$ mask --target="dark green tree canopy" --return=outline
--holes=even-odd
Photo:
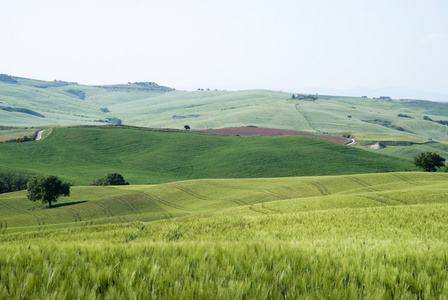
[[[28,193],[27,195],[28,199],[34,202],[36,201],[40,201],[43,203],[48,203],[51,208],[53,203],[58,201],[56,200],[61,196],[70,196],[70,183],[61,181],[57,176],[49,175],[39,175],[37,176],[33,176],[28,182]]]
[[[422,153],[414,158],[414,165],[423,169],[424,171],[429,172],[434,172],[438,170],[435,168],[439,168],[445,166],[445,158],[444,158],[437,154],[433,152],[425,152],[427,153]]]
[[[99,186],[116,185],[129,185],[129,183],[128,182],[124,180],[124,178],[121,174],[117,173],[108,173],[105,178],[100,178],[96,180],[93,181],[91,185]]]
[[[0,173],[0,194],[3,193],[13,192],[16,191],[23,190],[27,188],[27,183],[30,178],[29,176],[23,174],[9,173]]]

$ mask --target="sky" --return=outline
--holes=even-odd
[[[234,90],[249,89],[267,89],[299,92],[303,89],[323,88],[330,89],[347,89],[362,88],[375,89],[395,87],[411,90],[443,94],[448,94],[448,0],[228,0],[224,1],[204,0],[0,0],[0,73],[36,79],[73,81],[89,85],[152,81],[181,90],[194,90],[201,88]]]

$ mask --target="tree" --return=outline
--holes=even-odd
[[[34,202],[39,200],[43,203],[48,203],[51,208],[53,203],[58,201],[56,200],[61,196],[70,196],[70,183],[61,181],[57,176],[49,175],[38,175],[32,177],[28,182],[28,191],[27,198]]]
[[[17,191],[26,189],[27,187],[27,183],[30,178],[29,176],[21,174],[9,173],[0,173],[0,193],[5,193]]]
[[[422,153],[414,158],[414,165],[423,169],[424,171],[429,172],[434,172],[439,168],[445,166],[445,158],[444,158],[433,152],[425,152],[427,153]]]
[[[190,128],[190,126],[189,125],[185,125],[184,128],[185,130],[189,130]]]
[[[118,185],[128,185],[130,184],[126,181],[124,179],[122,175],[118,173],[108,173],[105,178],[100,178],[96,180],[93,181],[91,185],[99,186]]]

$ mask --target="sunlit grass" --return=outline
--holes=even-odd
[[[232,298],[341,298],[442,298],[448,293],[447,224],[445,217],[448,212],[447,204],[419,205],[369,208],[349,208],[302,212],[262,214],[243,208],[235,210],[231,213],[144,223],[140,222],[104,226],[97,226],[29,233],[5,235],[0,238],[0,298],[37,297],[41,299],[62,298]]]

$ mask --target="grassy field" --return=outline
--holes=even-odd
[[[425,101],[390,101],[350,97],[319,96],[317,101],[290,100],[291,93],[263,90],[233,91],[201,91],[189,92],[166,89],[143,89],[134,84],[110,86],[93,86],[75,85],[61,86],[55,83],[17,78],[18,84],[0,83],[0,106],[30,109],[42,114],[44,118],[24,113],[0,110],[1,125],[16,126],[42,126],[47,125],[100,124],[108,118],[120,118],[124,124],[147,127],[181,129],[187,124],[193,129],[204,129],[246,126],[250,125],[269,128],[288,129],[318,133],[329,132],[333,134],[357,132],[392,135],[400,134],[412,139],[448,141],[448,127],[435,122],[424,120],[425,115],[434,120],[448,120],[448,104]],[[73,90],[84,92],[85,98],[81,99],[68,91]],[[398,117],[399,113],[409,117]]]
[[[191,132],[167,132],[120,128],[54,128],[49,137],[37,142],[0,144],[0,163],[2,170],[28,173],[53,174],[79,185],[88,185],[94,180],[112,172],[119,172],[132,184],[143,184],[203,178],[251,178],[369,173],[387,170],[402,171],[409,169],[414,170],[412,161],[370,152],[311,137],[301,136],[281,136],[277,137],[261,136],[244,137],[211,135]]]
[[[0,298],[64,298],[114,299],[123,298],[243,298],[292,299],[390,298],[444,299],[448,293],[447,224],[447,175],[442,173],[391,173],[326,177],[255,179],[208,179],[164,184],[156,186],[142,186],[73,188],[73,199],[61,204],[78,203],[47,209],[31,203],[34,208],[26,207],[23,191],[0,196],[3,228],[9,215],[7,232],[0,236]],[[149,222],[131,222],[138,208],[142,215],[157,211],[156,205],[167,214],[183,211],[183,217]],[[130,195],[126,206],[117,199],[126,194]],[[149,196],[140,202],[134,193]],[[104,218],[116,224],[99,225]],[[88,221],[88,213],[97,215],[93,222]],[[28,228],[20,227],[20,222],[29,224]],[[15,217],[19,226],[12,225]],[[51,215],[59,217],[58,224]]]
[[[0,144],[0,172],[56,175],[73,183],[70,197],[60,198],[53,208],[27,200],[25,191],[0,194],[0,299],[354,299],[448,299],[448,197],[448,173],[396,172],[415,169],[411,160],[421,152],[432,151],[448,158],[448,127],[422,118],[428,116],[435,121],[448,119],[448,105],[425,101],[392,101],[347,97],[319,96],[318,101],[288,100],[292,94],[265,90],[241,91],[177,91],[153,84],[138,83],[109,86],[86,86],[58,81],[48,82],[14,77],[17,83],[0,82],[0,142],[44,128],[43,141]],[[355,136],[359,146],[347,146],[307,136],[222,136],[159,128],[182,128],[187,124],[193,129],[253,126],[304,131],[319,135]],[[120,172],[131,185],[99,187],[88,184],[110,172]],[[104,125],[117,117],[125,124],[156,128],[160,130],[114,126],[96,127],[69,127],[65,125]],[[381,150],[365,150],[364,146],[382,141],[387,147]]]

